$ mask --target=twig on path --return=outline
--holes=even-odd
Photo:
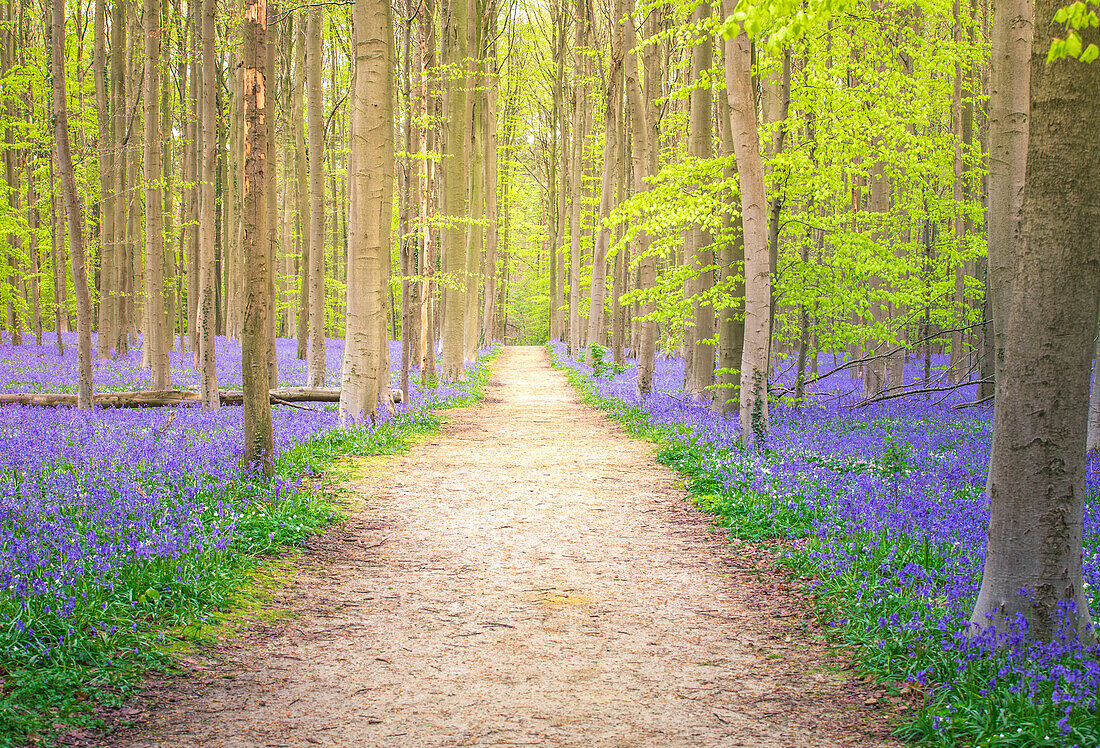
[[[373,544],[368,546],[364,546],[364,549],[371,549],[379,547],[385,543],[389,540],[391,536],[387,536],[375,544]]]

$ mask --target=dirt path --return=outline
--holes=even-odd
[[[365,505],[343,530],[322,539],[289,596],[301,617],[249,645],[231,645],[212,675],[160,688],[141,735],[117,735],[115,744],[159,746],[784,746],[885,745],[860,727],[870,715],[850,677],[804,629],[802,619],[775,607],[792,604],[746,567],[684,500],[682,484],[652,457],[651,449],[582,404],[540,348],[506,348],[497,362],[486,404],[461,414],[439,435],[360,481]]]

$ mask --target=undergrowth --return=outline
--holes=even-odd
[[[1100,666],[1080,661],[1071,649],[1046,661],[1021,660],[1014,651],[977,652],[961,649],[949,625],[927,626],[927,621],[949,622],[948,606],[960,604],[946,591],[937,595],[927,590],[948,590],[956,583],[959,543],[937,543],[889,530],[852,527],[839,536],[820,534],[830,502],[810,480],[778,491],[767,487],[772,455],[704,442],[688,426],[656,422],[644,408],[618,398],[601,396],[598,382],[556,359],[556,350],[548,345],[554,364],[582,394],[583,401],[606,412],[631,434],[658,443],[658,459],[684,475],[690,500],[729,532],[730,538],[771,545],[776,562],[787,567],[812,596],[820,619],[833,639],[853,648],[862,675],[877,681],[884,692],[899,695],[923,694],[925,703],[896,730],[899,738],[938,748],[1053,746],[1082,748],[1100,745],[1100,720],[1094,707],[1069,709],[1068,698],[1060,693],[1083,668]],[[914,469],[910,444],[888,433],[880,459],[828,465],[849,475],[872,472],[887,484],[899,485]],[[1043,670],[1049,677],[1029,690],[1020,674],[1030,668]],[[829,454],[808,456],[808,462],[837,461]]]
[[[52,745],[60,735],[74,728],[101,729],[101,708],[121,705],[147,672],[170,669],[176,657],[220,632],[231,631],[247,609],[259,610],[272,591],[293,578],[293,568],[286,558],[310,536],[345,518],[345,505],[341,498],[342,457],[401,453],[414,438],[437,430],[441,422],[437,410],[471,405],[482,398],[495,348],[474,365],[459,394],[446,399],[433,398],[373,426],[330,429],[291,447],[276,461],[274,478],[269,482],[254,476],[242,476],[221,493],[203,496],[213,515],[224,507],[245,507],[237,519],[231,540],[225,547],[172,557],[147,559],[121,571],[109,588],[88,584],[71,611],[59,611],[24,600],[0,599],[0,737],[0,748],[31,744]]]

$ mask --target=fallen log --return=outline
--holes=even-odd
[[[108,392],[98,392],[94,394],[95,406],[106,408],[132,408],[169,406],[200,402],[199,393],[186,390],[173,389]],[[340,388],[283,387],[270,390],[269,395],[272,404],[308,402],[339,402]],[[15,393],[11,394],[0,394],[0,405],[15,404],[55,407],[75,407],[77,403],[77,394],[63,393]],[[243,405],[243,391],[224,390],[219,392],[220,403],[224,405]]]

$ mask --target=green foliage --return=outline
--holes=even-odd
[[[610,379],[617,374],[627,370],[625,366],[614,362],[613,358],[609,356],[610,351],[603,346],[596,344],[592,344],[587,348],[590,364],[593,370],[593,376],[600,378]]]
[[[1079,32],[1086,29],[1100,27],[1100,17],[1098,11],[1100,4],[1094,0],[1079,0],[1058,10],[1054,17],[1054,23],[1063,25],[1066,30],[1066,38],[1056,38],[1052,41],[1047,60],[1048,64],[1068,57],[1076,59],[1083,63],[1090,63],[1100,57],[1100,48],[1094,43],[1084,44]]]

